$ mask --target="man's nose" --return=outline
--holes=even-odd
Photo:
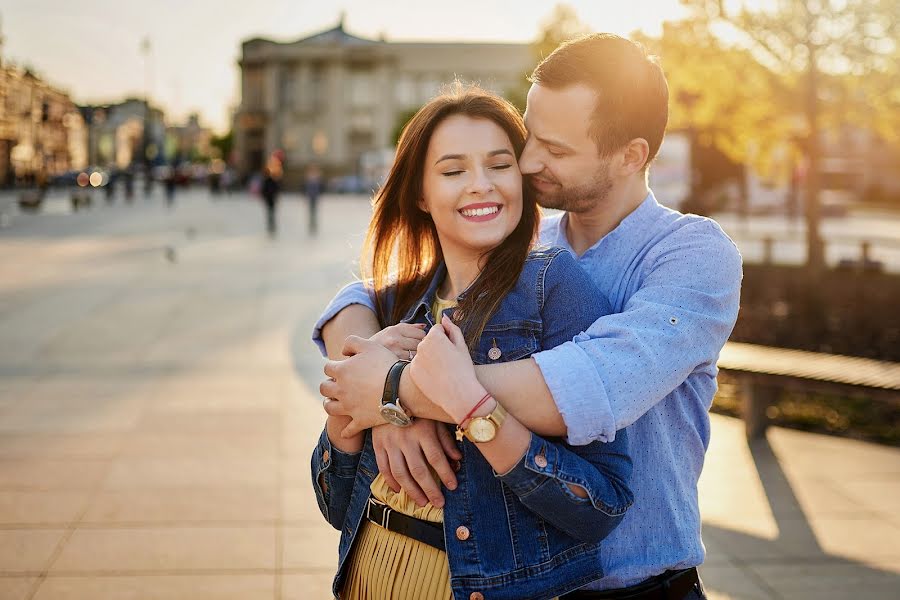
[[[540,161],[535,143],[531,138],[526,143],[519,160],[519,166],[520,170],[523,175],[535,174],[541,172],[544,167],[543,163]]]

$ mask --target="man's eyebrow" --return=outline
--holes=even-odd
[[[446,160],[463,160],[468,157],[462,154],[446,154],[439,158],[435,163],[436,164]],[[487,155],[489,157],[493,157],[499,155],[506,154],[512,156],[513,154],[509,149],[503,148],[490,151]]]

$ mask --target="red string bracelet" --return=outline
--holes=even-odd
[[[490,393],[486,393],[484,397],[481,398],[467,414],[460,423],[458,427],[464,428],[465,423],[469,420],[472,416],[486,401],[492,397]]]

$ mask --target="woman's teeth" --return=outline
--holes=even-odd
[[[471,217],[478,216],[482,216],[495,213],[499,211],[499,206],[494,206],[490,207],[487,207],[475,209],[464,209],[460,211],[464,216]]]

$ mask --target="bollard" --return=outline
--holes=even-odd
[[[774,261],[773,257],[774,243],[774,239],[768,236],[762,239],[763,245],[763,264],[767,265],[771,265]]]

